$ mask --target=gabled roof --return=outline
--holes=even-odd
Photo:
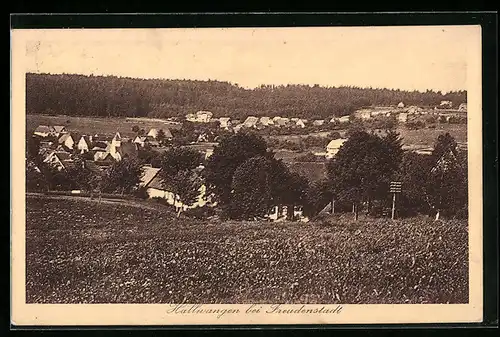
[[[258,122],[258,118],[253,116],[248,116],[250,117],[247,117],[243,124],[246,126],[253,126]]]
[[[54,131],[58,133],[59,133],[65,130],[65,126],[60,125],[57,125],[53,126]]]
[[[138,185],[148,187],[148,185],[156,176],[160,170],[160,168],[154,168],[150,166],[143,166],[142,169],[143,169],[143,173],[140,180],[140,184]]]
[[[49,133],[53,131],[49,126],[43,125],[39,125],[34,131],[34,132],[45,133]]]
[[[334,139],[336,140],[331,140],[327,146],[328,149],[337,149],[341,147],[347,140],[348,139]]]
[[[70,133],[66,133],[64,134],[60,137],[58,141],[60,142],[58,143],[63,143],[69,138],[73,139],[72,138]]]

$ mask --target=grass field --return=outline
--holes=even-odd
[[[132,127],[136,125],[140,128],[142,128],[147,132],[152,128],[170,128],[168,129],[179,128],[175,125],[162,123],[156,120],[146,121],[148,120],[128,120],[125,118],[117,118],[79,117],[59,115],[58,116],[40,115],[26,115],[26,128],[29,130],[34,129],[39,125],[61,125],[65,126],[67,130],[80,133],[78,134],[92,134],[113,135],[117,132],[126,137],[131,137],[135,136],[135,132],[132,131]]]
[[[467,223],[462,221],[433,222],[425,218],[415,218],[392,222],[386,219],[361,219],[355,223],[351,221],[351,214],[337,216],[310,223],[222,222],[211,220],[176,219],[167,209],[148,207],[146,202],[137,204],[101,203],[81,198],[28,196],[26,234],[26,297],[28,303],[186,303],[461,303],[468,302],[468,239]]]

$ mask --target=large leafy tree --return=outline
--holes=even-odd
[[[183,209],[183,205],[191,205],[196,201],[200,194],[200,190],[203,184],[203,179],[198,169],[202,160],[201,154],[197,151],[192,149],[179,147],[174,147],[165,152],[160,159],[160,165],[161,169],[159,172],[163,187],[174,194],[176,201],[181,203],[177,210],[178,217]]]
[[[202,155],[197,151],[193,149],[180,147],[174,147],[164,152],[160,159],[160,164],[161,170],[159,174],[163,181],[168,184],[170,179],[174,177],[178,172],[183,171],[191,171],[199,167],[202,161]]]
[[[242,219],[251,219],[265,216],[269,211],[272,204],[272,196],[270,182],[270,177],[269,162],[267,158],[260,156],[250,158],[243,163],[235,170],[231,186],[232,187],[231,200],[229,207],[229,214],[231,218]]]
[[[138,187],[142,174],[142,168],[139,161],[133,158],[127,158],[115,163],[107,169],[103,177],[102,184],[102,189],[104,192],[111,193],[117,192],[122,193],[131,193]]]
[[[210,193],[213,193],[216,199],[222,206],[230,204],[233,176],[237,168],[246,161],[251,158],[261,156],[267,156],[267,145],[263,138],[251,133],[240,132],[234,135],[224,138],[214,150],[207,163],[205,173],[205,177]]]
[[[395,150],[391,144],[394,143],[392,137],[390,142],[386,139],[381,138],[363,131],[355,131],[350,136],[333,159],[328,162],[327,167],[327,171],[330,182],[339,198],[345,200],[352,202],[354,207],[355,219],[358,217],[359,206],[362,201],[369,201],[377,198],[381,198],[387,191],[387,183],[390,179],[395,171],[399,166],[398,159],[394,157]]]
[[[448,133],[437,138],[431,160],[432,164],[426,189],[427,194],[426,197],[430,206],[435,213],[435,219],[438,221],[442,212],[448,215],[453,215],[463,211],[466,213],[468,201],[467,158],[465,154],[460,152],[457,148],[456,142]]]

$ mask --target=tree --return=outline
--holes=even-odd
[[[287,205],[287,219],[293,221],[295,216],[294,217],[295,206],[302,206],[306,205],[308,187],[308,179],[296,173],[292,173],[288,172],[286,179],[283,183],[285,187],[285,192],[281,200]]]
[[[210,193],[213,193],[218,202],[223,206],[230,204],[231,194],[231,187],[233,180],[233,176],[237,168],[248,159],[255,157],[267,155],[267,145],[263,138],[252,133],[240,132],[223,139],[214,150],[207,163],[205,171],[205,179]]]
[[[72,182],[72,186],[77,188],[81,190],[88,191],[92,190],[91,182],[95,173],[91,170],[88,167],[83,156],[75,155],[73,160],[73,164],[67,168],[67,175]]]
[[[133,192],[138,186],[140,182],[142,174],[142,168],[139,161],[133,158],[126,158],[111,165],[105,172],[102,183],[102,189],[104,192],[111,193],[120,192],[121,194]]]
[[[453,215],[467,208],[468,202],[467,158],[465,154],[461,154],[458,150],[454,138],[447,134],[438,138],[431,157],[432,166],[426,188],[427,193],[426,198],[430,207],[435,213],[435,220],[439,220],[442,211],[447,215]]]
[[[174,176],[170,178],[166,184],[168,189],[176,196],[176,200],[181,204],[177,208],[177,216],[178,218],[183,210],[184,205],[189,206],[196,202],[200,194],[200,190],[203,184],[202,177],[196,171],[192,170],[179,170]]]
[[[368,133],[364,131],[355,131],[343,145],[333,159],[328,162],[327,167],[328,177],[331,185],[335,188],[335,192],[340,199],[347,200],[353,203],[355,217],[356,221],[358,217],[359,206],[362,201],[367,201],[369,210],[371,200],[387,195],[387,183],[397,168],[399,167],[398,158],[392,157],[396,152],[394,140],[391,135],[390,141]]]
[[[136,125],[135,124],[132,128],[132,131],[137,134],[140,130],[140,128]]]
[[[235,170],[231,186],[232,190],[231,200],[229,210],[229,217],[236,219],[253,219],[257,217],[262,217],[268,214],[269,210],[272,205],[272,196],[270,183],[269,162],[267,158],[260,156],[250,158],[243,163]]]
[[[174,147],[164,152],[160,159],[161,161],[161,169],[159,173],[160,177],[165,181],[170,184],[169,179],[175,176],[178,172],[183,171],[191,171],[197,168],[201,164],[202,160],[202,156],[198,151],[188,148]]]
[[[157,134],[156,138],[159,142],[163,142],[164,141],[166,136],[164,131],[162,130],[164,129],[160,129]]]

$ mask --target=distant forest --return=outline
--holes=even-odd
[[[150,117],[155,118],[178,117],[201,110],[213,111],[214,117],[229,117],[242,119],[249,115],[315,118],[324,118],[349,114],[363,106],[378,105],[395,105],[402,101],[405,105],[435,106],[444,100],[452,101],[454,107],[466,102],[466,91],[451,92],[446,94],[430,90],[424,92],[366,88],[348,86],[336,87],[329,87],[302,85],[266,85],[253,89],[246,89],[227,82],[215,81],[152,79],[139,79],[110,76],[89,76],[70,74],[57,75],[27,73],[26,78],[26,108],[28,114],[59,114],[76,116],[123,117]]]

